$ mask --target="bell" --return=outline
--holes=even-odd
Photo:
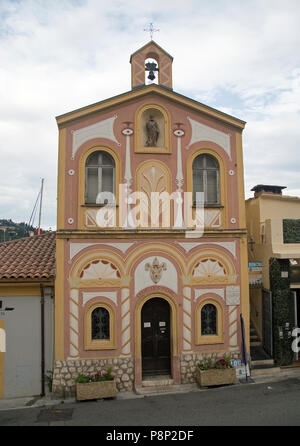
[[[153,71],[150,71],[149,73],[148,80],[149,78],[152,82],[155,78],[155,76]]]
[[[155,78],[155,76],[154,71],[158,71],[157,64],[154,62],[149,62],[145,64],[145,67],[146,71],[149,71],[148,80],[149,78],[152,82]]]

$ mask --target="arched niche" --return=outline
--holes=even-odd
[[[139,109],[135,118],[135,152],[152,153],[170,153],[170,119],[166,110],[161,106],[154,104],[149,104]]]

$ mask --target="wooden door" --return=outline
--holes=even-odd
[[[142,347],[142,370],[143,376],[166,374],[170,374],[170,306],[166,300],[159,298],[152,298],[147,301],[142,308],[141,321]]]

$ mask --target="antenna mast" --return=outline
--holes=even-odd
[[[40,202],[39,217],[38,230],[37,234],[40,235],[41,231],[41,220],[42,206],[43,190],[44,179],[42,179],[40,195]]]

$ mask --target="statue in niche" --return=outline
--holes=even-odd
[[[147,147],[156,147],[159,135],[159,127],[156,121],[155,120],[153,115],[150,115],[150,116],[147,122],[146,123],[147,139],[146,144]]]

